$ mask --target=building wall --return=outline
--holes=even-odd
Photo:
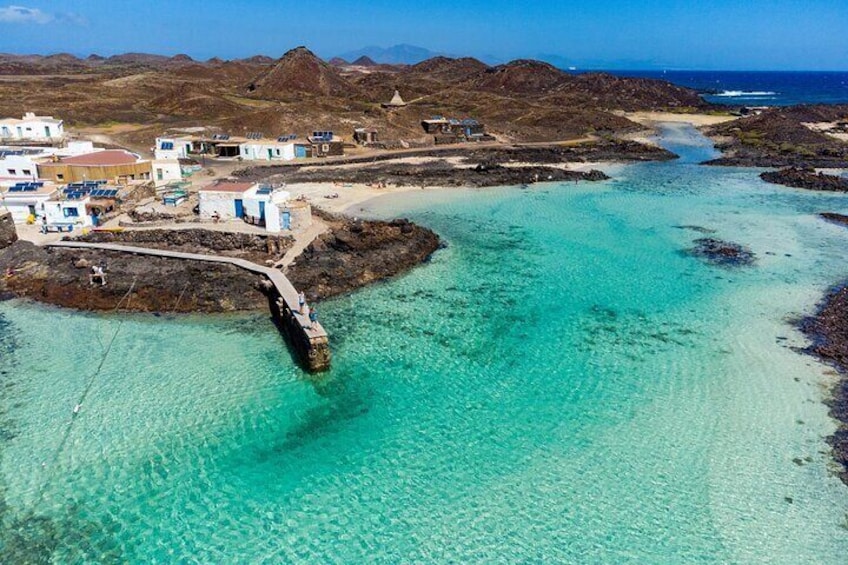
[[[44,211],[48,224],[71,224],[86,227],[93,226],[91,217],[87,213],[86,206],[89,200],[87,199],[70,201],[58,200],[51,200],[44,203]]]
[[[87,180],[113,180],[119,178],[125,178],[137,180],[151,179],[152,170],[151,161],[142,161],[134,164],[120,165],[91,166],[51,163],[40,164],[38,168],[39,176],[44,179],[60,183],[81,182]]]
[[[152,178],[156,186],[164,186],[171,182],[177,182],[182,180],[182,172],[180,164],[175,158],[171,160],[155,160],[152,165]]]
[[[191,141],[179,138],[156,138],[156,143],[154,151],[155,159],[160,160],[170,160],[183,158],[187,158],[191,150],[192,146]],[[173,143],[173,149],[161,149],[163,142]]]
[[[312,156],[316,157],[339,156],[344,156],[344,146],[343,142],[337,141],[332,141],[330,142],[312,142]]]
[[[30,206],[35,209],[36,216],[44,214],[44,203],[50,199],[51,194],[34,195],[16,194],[10,197],[7,193],[2,202],[2,207],[10,212],[15,223],[25,223],[31,214]]]
[[[7,184],[13,184],[17,182],[28,181],[34,180],[38,175],[37,163],[32,158],[28,156],[10,155],[0,161],[0,182]]]
[[[58,139],[64,137],[64,131],[63,122],[55,123],[35,118],[20,120],[0,120],[0,138],[16,140],[45,140]]]
[[[243,199],[243,194],[220,192],[222,193],[200,191],[199,196],[199,211],[200,219],[205,220],[211,220],[216,211],[222,221],[224,221],[236,218],[235,209],[235,199]]]
[[[248,160],[281,160],[288,161],[295,159],[295,149],[293,143],[281,144],[246,143],[241,145],[241,158]],[[269,157],[269,149],[271,153]]]

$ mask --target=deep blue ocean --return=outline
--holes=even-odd
[[[713,103],[733,105],[760,106],[784,106],[800,104],[827,104],[848,103],[848,72],[761,72],[739,71],[611,71],[613,75],[662,79],[678,85],[693,88],[703,92],[706,99]]]

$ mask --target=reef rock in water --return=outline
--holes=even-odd
[[[696,257],[700,258],[709,263],[717,266],[730,267],[745,266],[753,264],[755,260],[755,255],[751,250],[739,244],[728,242],[714,238],[699,238],[694,241],[695,246],[689,250],[689,253]]]

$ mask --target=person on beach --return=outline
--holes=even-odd
[[[305,293],[302,290],[298,295],[299,312],[304,314],[304,307],[306,303]]]
[[[106,285],[105,273],[103,267],[99,265],[94,265],[91,267],[90,280],[91,285],[95,284],[95,279],[100,281],[102,287]]]

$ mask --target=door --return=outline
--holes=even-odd
[[[235,214],[237,218],[243,218],[244,216],[244,211],[243,200],[239,199],[235,199]]]
[[[264,224],[265,220],[265,207],[266,203],[264,201],[260,201],[259,204],[260,217],[260,221]]]
[[[273,158],[273,149],[269,148],[267,149],[268,155],[268,160],[272,160]]]
[[[282,217],[282,229],[290,230],[291,228],[291,216],[290,211],[287,210],[283,212]]]

